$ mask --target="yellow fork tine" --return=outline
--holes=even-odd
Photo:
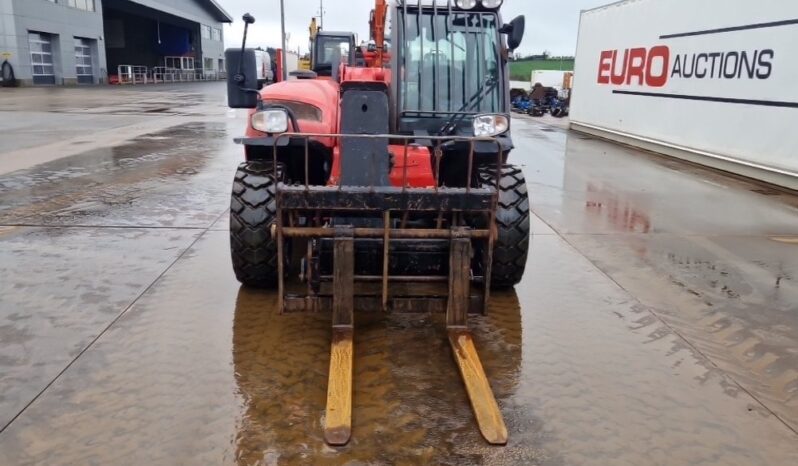
[[[491,444],[500,445],[506,445],[508,438],[508,432],[498,405],[491,389],[475,347],[471,333],[466,330],[453,329],[449,331],[449,339],[452,350],[466,389],[476,419],[483,437]]]
[[[331,352],[324,438],[327,443],[334,446],[341,446],[347,444],[351,436],[352,390],[353,364],[353,330],[349,328],[334,328],[332,337]]]

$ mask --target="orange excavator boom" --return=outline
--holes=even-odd
[[[376,52],[371,66],[378,67],[383,67],[387,60],[385,46],[385,27],[388,9],[388,4],[387,0],[375,0],[375,7],[371,14],[370,25],[370,39],[375,42],[376,48]]]

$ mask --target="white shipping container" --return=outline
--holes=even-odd
[[[571,113],[572,128],[792,188],[798,189],[798,85],[798,1],[765,0],[627,0],[581,13]]]
[[[523,89],[527,91],[531,91],[531,85],[529,82],[523,81],[515,81],[511,80],[510,83],[510,89]]]
[[[545,87],[552,87],[560,90],[562,89],[566,71],[544,70],[536,70],[531,73],[531,86],[537,83],[541,84]]]
[[[285,55],[286,57],[286,67],[288,74],[299,69],[299,55],[295,52],[291,51],[287,51]]]

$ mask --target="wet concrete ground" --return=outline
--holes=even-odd
[[[712,172],[584,137],[532,119],[514,119],[515,162],[524,165],[534,210],[532,247],[526,277],[514,292],[495,294],[488,316],[474,319],[477,346],[511,433],[508,447],[488,447],[479,435],[447,343],[441,316],[359,315],[356,324],[353,441],[345,448],[326,447],[322,435],[331,324],[328,315],[276,315],[274,294],[240,289],[229,264],[226,223],[229,187],[242,151],[229,141],[243,128],[242,114],[225,110],[222,84],[167,88],[85,89],[52,89],[50,111],[77,125],[72,116],[108,121],[119,106],[132,118],[92,141],[92,129],[74,137],[87,140],[85,148],[63,134],[32,135],[26,144],[5,143],[0,154],[0,296],[0,464],[316,464],[785,465],[798,463],[798,198]],[[0,127],[22,110],[14,103],[45,96],[0,93]],[[90,99],[104,101],[108,113],[85,117]],[[22,157],[37,149],[48,154],[42,160]],[[153,102],[171,111],[150,112]]]

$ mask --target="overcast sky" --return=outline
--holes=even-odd
[[[506,0],[502,10],[503,19],[507,22],[521,13],[526,16],[526,34],[519,52],[523,54],[549,51],[554,55],[573,55],[575,51],[579,16],[580,11],[613,2],[611,0]],[[278,47],[280,42],[280,0],[217,0],[234,18],[234,23],[225,29],[225,41],[227,46],[240,45],[243,23],[240,17],[248,11],[256,18],[256,22],[251,28],[249,45]],[[374,5],[374,0],[324,0],[324,25],[326,30],[354,31],[360,40],[368,39],[368,23],[369,13]],[[295,50],[299,47],[304,53],[308,47],[308,26],[312,16],[318,15],[320,0],[285,0],[286,32],[290,36],[289,48]]]

